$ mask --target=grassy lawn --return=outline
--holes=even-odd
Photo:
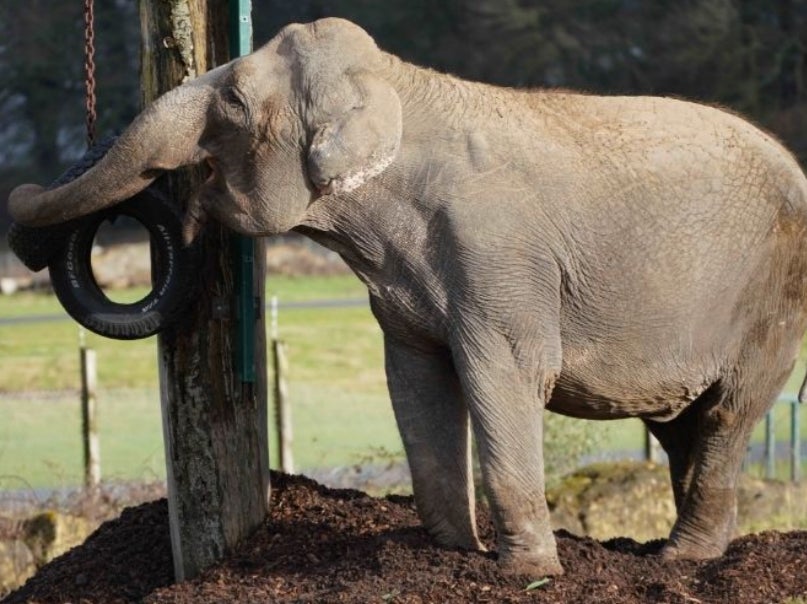
[[[288,387],[293,409],[295,462],[298,469],[358,464],[379,452],[401,452],[401,446],[386,393],[380,331],[367,307],[283,310],[282,303],[322,299],[353,299],[367,297],[363,285],[353,276],[313,278],[270,277],[266,295],[280,297],[280,336],[286,343],[289,366]],[[78,343],[80,331],[51,296],[26,294],[0,298],[0,318],[61,314],[64,320],[35,323],[0,325],[0,353],[4,361],[0,376],[0,489],[9,488],[68,485],[80,482],[81,464]],[[135,479],[165,476],[156,361],[156,338],[133,341],[111,340],[86,332],[86,344],[97,351],[99,388],[98,396],[103,476],[110,478]]]
[[[80,410],[77,395],[59,394],[52,396],[5,396],[0,399],[0,414],[5,418],[0,428],[0,489],[20,489],[26,485],[56,487],[75,485],[81,482],[82,471],[81,464]],[[153,479],[165,475],[158,394],[156,390],[132,390],[100,391],[99,396],[99,430],[101,438],[102,473],[105,479]]]
[[[280,336],[286,342],[289,361],[288,387],[293,409],[295,465],[299,469],[353,465],[401,453],[401,445],[387,396],[383,372],[382,335],[367,307],[282,309],[282,303],[322,299],[355,299],[367,296],[363,287],[354,276],[298,278],[272,276],[267,283],[267,297],[277,295],[281,303]],[[34,323],[0,325],[0,351],[3,361],[0,382],[0,488],[72,485],[81,481],[78,351],[79,331],[52,296],[25,294],[0,298],[0,319],[32,315],[63,315],[63,320]],[[165,475],[156,364],[156,338],[126,342],[107,339],[88,332],[85,341],[98,353],[100,427],[103,475],[108,478],[146,479]],[[643,445],[643,432],[638,419],[596,423],[604,451],[636,450]],[[788,433],[787,409],[783,406],[776,411],[777,435],[786,440]],[[796,392],[804,371],[803,361],[797,368],[785,392]],[[807,413],[802,414],[802,424],[807,429]],[[755,434],[761,440],[763,432],[761,425]]]

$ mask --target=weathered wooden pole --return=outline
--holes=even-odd
[[[288,368],[284,342],[279,338],[278,313],[278,299],[274,295],[271,300],[271,319],[270,324],[273,376],[273,399],[275,411],[275,429],[277,445],[277,457],[282,471],[289,474],[294,473],[293,449],[293,426],[286,379]]]
[[[801,479],[801,449],[800,426],[800,407],[801,403],[796,400],[790,402],[791,420],[790,430],[791,450],[791,481],[795,483],[799,483]]]
[[[659,463],[661,459],[661,448],[660,444],[645,426],[644,431],[644,460],[655,463]]]
[[[765,478],[771,480],[775,477],[776,469],[776,439],[774,417],[774,412],[772,408],[767,413],[765,417]]]
[[[101,473],[100,464],[100,444],[97,423],[97,363],[95,350],[85,347],[83,329],[80,336],[81,405],[83,457],[84,465],[84,483],[86,488],[90,490],[96,489],[100,482]]]
[[[171,532],[176,581],[189,579],[223,556],[262,522],[266,514],[269,494],[266,393],[266,351],[262,294],[264,286],[262,255],[259,250],[247,268],[233,256],[239,247],[232,233],[212,222],[202,232],[203,264],[199,272],[204,283],[184,321],[159,335],[159,362]],[[229,7],[227,0],[140,0],[142,36],[141,81],[145,105],[166,91],[228,60]],[[182,204],[200,181],[199,173],[184,171],[170,175],[166,186],[170,196]],[[237,339],[239,333],[250,334],[246,347],[254,352],[251,379],[244,379],[245,371],[235,354],[245,344]],[[252,299],[239,302],[239,271],[254,271],[253,287],[246,294]],[[255,310],[253,324],[239,330],[239,316],[248,305]]]

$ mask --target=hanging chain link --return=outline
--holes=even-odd
[[[86,108],[86,137],[88,149],[94,144],[96,133],[96,124],[97,116],[96,112],[95,73],[95,66],[94,57],[95,53],[94,38],[94,11],[93,0],[84,0],[85,36],[85,72],[86,100],[85,104]]]

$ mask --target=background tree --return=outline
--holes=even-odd
[[[0,232],[8,219],[4,208],[8,193],[19,182],[49,182],[84,152],[85,145],[84,30],[83,2],[79,0],[4,0],[0,4],[0,200]],[[139,111],[139,25],[136,3],[126,0],[95,2],[98,124],[98,134],[121,130]]]
[[[263,44],[288,22],[304,22],[325,16],[344,16],[364,26],[384,48],[410,61],[471,79],[518,87],[564,87],[611,94],[666,94],[721,104],[746,115],[776,133],[807,165],[807,0],[477,0],[254,0],[255,45]],[[47,183],[80,153],[83,146],[83,29],[80,0],[4,0],[0,5],[0,200],[5,200],[12,185],[28,180]],[[138,20],[132,0],[96,1],[100,133],[124,127],[137,111]],[[5,217],[5,204],[0,202],[0,230]]]

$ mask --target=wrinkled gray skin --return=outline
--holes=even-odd
[[[384,332],[389,392],[412,472],[418,511],[425,525],[441,544],[481,550],[474,522],[469,435],[472,427],[498,535],[499,560],[507,571],[535,576],[561,573],[544,496],[542,421],[544,408],[588,419],[641,417],[667,450],[678,518],[663,554],[670,558],[710,558],[723,553],[736,520],[735,486],[750,430],[769,408],[791,369],[805,326],[807,183],[797,164],[777,142],[739,118],[714,108],[663,98],[599,97],[552,91],[519,91],[466,82],[410,65],[379,50],[366,32],[346,21],[329,19],[306,25],[290,25],[264,47],[166,94],[141,114],[100,164],[77,180],[52,191],[25,184],[11,193],[10,212],[23,225],[48,225],[92,212],[134,195],[161,171],[207,160],[213,173],[190,204],[185,226],[191,238],[208,215],[242,233],[256,237],[296,229],[340,253],[369,289],[373,310]]]

